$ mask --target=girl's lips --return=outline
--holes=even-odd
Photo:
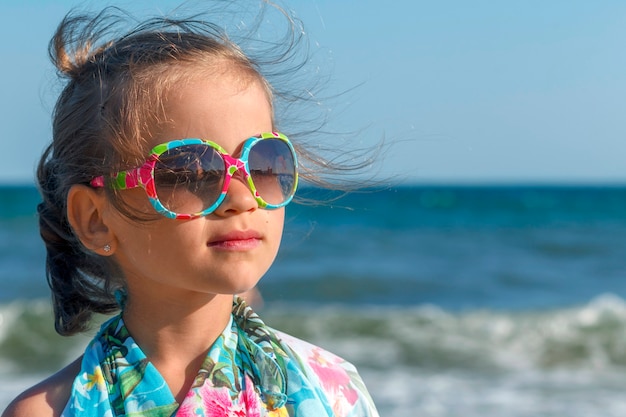
[[[240,250],[242,251],[254,249],[261,243],[262,238],[261,234],[255,231],[233,231],[213,238],[208,242],[207,246],[220,249],[229,250]]]

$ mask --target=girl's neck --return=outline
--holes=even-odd
[[[124,323],[135,341],[164,378],[179,403],[187,392],[211,346],[223,331],[230,318],[233,295],[214,295],[205,297],[174,297],[166,299],[148,301],[148,297],[129,297],[129,301],[123,313]]]
[[[196,297],[169,297],[156,300],[150,297],[130,297],[123,314],[125,325],[134,339],[148,357],[173,346],[179,355],[181,349],[190,350],[207,350],[224,329],[230,317],[233,299],[233,295],[200,295]],[[182,347],[181,342],[186,343]]]

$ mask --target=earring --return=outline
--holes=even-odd
[[[103,248],[104,252],[108,252],[107,253],[111,251],[111,246],[109,244],[105,244]]]

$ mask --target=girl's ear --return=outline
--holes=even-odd
[[[105,222],[104,210],[108,210],[108,203],[105,193],[87,186],[78,184],[72,186],[69,191],[67,199],[67,218],[74,232],[85,247],[101,255],[106,256],[113,254],[115,246],[115,235]]]

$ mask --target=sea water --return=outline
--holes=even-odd
[[[337,193],[303,189],[302,196],[322,203],[315,205],[291,204],[287,209],[284,239],[278,259],[259,285],[264,302],[258,313],[272,326],[325,347],[357,365],[383,416],[512,416],[626,416],[626,228],[626,187],[559,187],[537,186],[493,187],[407,186],[355,193],[336,199]],[[62,338],[54,333],[44,267],[44,250],[38,234],[35,210],[39,198],[34,187],[0,187],[0,411],[13,396],[79,355],[90,335]]]

